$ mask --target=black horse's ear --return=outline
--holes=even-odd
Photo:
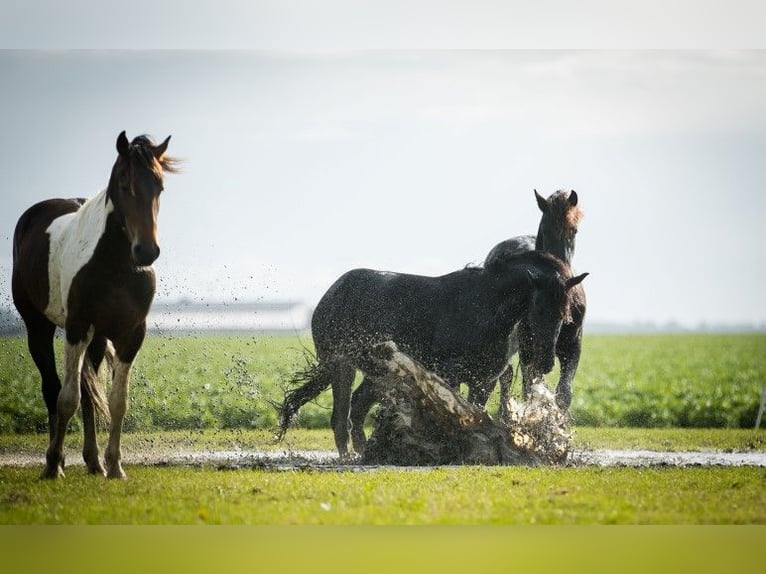
[[[171,136],[169,135],[162,143],[158,145],[153,148],[153,153],[154,157],[158,159],[162,157],[165,153],[167,149]]]
[[[541,196],[538,193],[535,188],[534,192],[539,209],[544,213],[547,211],[548,205],[547,201]]]
[[[130,144],[125,133],[124,129],[119,135],[117,139],[116,146],[119,155],[123,156],[127,156],[129,152]]]
[[[572,278],[568,279],[565,284],[566,289],[568,290],[582,282],[589,274],[587,272]]]
[[[569,204],[572,206],[576,206],[578,202],[578,198],[577,194],[575,190],[571,190],[568,199]]]

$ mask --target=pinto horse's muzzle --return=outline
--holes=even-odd
[[[137,243],[132,246],[132,251],[131,251],[134,262],[138,265],[143,266],[149,266],[159,257],[160,249],[156,243],[149,244],[141,243]]]

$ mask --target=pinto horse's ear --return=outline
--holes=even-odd
[[[570,194],[568,198],[568,201],[571,206],[576,206],[578,202],[578,198],[577,194],[574,190],[570,190]]]
[[[582,282],[589,274],[587,272],[572,278],[568,279],[565,284],[566,289],[568,290]]]
[[[171,136],[169,135],[162,143],[158,145],[153,148],[153,154],[155,158],[159,160],[165,153],[167,149]]]
[[[541,212],[546,213],[548,206],[547,200],[538,194],[538,193],[535,188],[534,192],[538,206]]]
[[[117,139],[116,146],[119,155],[123,156],[127,156],[129,152],[130,144],[126,136],[126,132],[123,130],[119,135]]]

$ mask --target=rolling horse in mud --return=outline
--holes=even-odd
[[[484,266],[492,266],[497,260],[533,250],[550,253],[570,266],[574,255],[576,234],[583,215],[576,191],[559,190],[545,199],[534,190],[535,197],[542,215],[537,234],[513,237],[500,243],[493,248],[485,259]],[[560,363],[560,378],[556,390],[556,403],[565,412],[570,406],[572,384],[580,359],[586,303],[585,293],[581,284],[571,291],[571,316],[562,326],[556,346],[556,354]],[[534,351],[531,345],[531,327],[526,320],[521,320],[511,339],[511,354],[519,353],[522,376],[522,391],[525,398],[529,396],[532,383],[541,373],[534,367],[533,356]],[[499,379],[502,410],[507,404],[513,373],[511,364]]]
[[[146,136],[138,136],[130,142],[123,131],[117,138],[117,157],[106,189],[91,199],[51,199],[33,205],[20,217],[14,233],[12,287],[13,300],[26,326],[29,351],[42,377],[42,393],[47,408],[50,440],[42,478],[64,477],[63,445],[68,423],[81,404],[84,432],[83,456],[89,473],[115,478],[126,478],[121,463],[120,440],[123,420],[127,409],[129,373],[146,333],[146,319],[155,291],[155,275],[151,265],[160,254],[157,238],[157,219],[164,172],[177,173],[177,161],[166,154],[170,136],[157,146]],[[111,422],[105,457],[106,472],[100,461],[96,435],[96,410]],[[63,387],[56,371],[53,339],[56,326],[65,329]],[[112,360],[113,375],[108,400],[98,384],[97,374],[105,355]]]
[[[562,324],[569,314],[570,292],[588,273],[573,277],[568,266],[551,255],[534,251],[518,255],[497,258],[484,268],[467,268],[439,277],[433,277],[358,269],[347,272],[336,281],[318,303],[312,318],[312,334],[315,345],[317,362],[294,379],[305,384],[288,391],[281,408],[279,438],[284,435],[293,416],[302,406],[332,385],[333,405],[331,420],[336,446],[341,456],[347,456],[350,423],[354,450],[361,454],[364,448],[363,418],[383,390],[375,388],[376,373],[370,365],[369,352],[373,345],[389,340],[394,341],[400,350],[443,378],[454,387],[463,381],[469,385],[469,401],[486,401],[485,395],[508,364],[509,338],[516,324],[524,318],[530,326],[530,344],[534,351],[533,367],[544,374],[553,368],[556,341]],[[352,386],[357,368],[365,375],[360,387],[366,389],[363,395],[355,394],[353,409],[351,403]],[[361,415],[359,420],[349,419],[350,412]]]

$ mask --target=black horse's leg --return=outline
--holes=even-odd
[[[481,408],[485,407],[490,395],[494,389],[497,381],[493,379],[488,382],[482,381],[473,381],[469,383],[468,401]]]
[[[500,398],[499,396],[500,403],[498,411],[498,419],[502,422],[506,424],[510,422],[510,416],[509,403],[511,396],[511,389],[514,375],[512,362],[509,362],[505,369],[497,379],[499,387]]]
[[[81,384],[81,407],[83,422],[84,441],[82,455],[89,473],[104,475],[105,471],[99,459],[99,451],[97,442],[95,408],[93,401],[84,380]],[[105,353],[106,341],[105,337],[95,337],[88,347],[85,360],[89,362],[94,376],[97,374]],[[83,380],[86,376],[84,367],[82,376]]]
[[[556,351],[557,356],[560,362],[560,378],[556,390],[556,402],[560,409],[566,411],[570,407],[572,396],[572,383],[578,367],[581,353],[582,343],[582,330],[581,325],[569,324],[563,325],[557,344]]]
[[[366,437],[364,431],[364,422],[366,417],[376,400],[375,384],[375,380],[366,375],[353,394],[351,400],[351,411],[350,415],[352,444],[355,452],[361,455],[364,451],[366,443]]]
[[[519,339],[518,330],[519,328],[518,323],[514,328],[509,339],[509,344],[508,355],[509,359],[506,368],[498,378],[498,383],[500,391],[500,405],[498,411],[498,417],[501,422],[510,423],[510,418],[509,403],[511,396],[511,388],[514,376],[513,367],[511,358],[519,352]]]
[[[517,330],[518,334],[519,361],[522,378],[522,400],[528,400],[531,394],[531,387],[537,375],[532,367],[534,357],[534,353],[531,342],[531,338],[528,333],[527,329],[524,325],[520,323]]]
[[[332,368],[332,383],[333,405],[331,419],[331,425],[333,429],[336,446],[341,458],[348,458],[348,447],[350,415],[350,399],[356,369],[352,365],[342,362],[335,362]]]

